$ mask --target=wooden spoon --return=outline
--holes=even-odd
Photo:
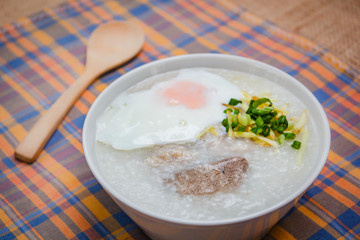
[[[102,74],[132,59],[142,48],[144,41],[144,35],[141,29],[135,23],[115,21],[102,25],[95,30],[89,38],[87,51],[86,64],[84,72],[58,99],[53,105],[36,123],[23,140],[17,147],[15,151],[15,157],[19,160],[29,163],[33,163],[53,133],[74,103],[93,81]]]

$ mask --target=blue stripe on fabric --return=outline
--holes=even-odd
[[[339,79],[347,84],[351,84],[352,83],[352,79],[348,77],[348,76],[343,73],[343,74],[338,75],[338,77]]]
[[[80,233],[76,235],[77,239],[82,240],[89,240],[89,239],[85,234],[81,232],[82,233]]]
[[[39,112],[38,111],[34,109],[34,110],[27,113],[21,117],[17,119],[18,124],[19,123],[22,123],[39,115]]]
[[[326,92],[321,89],[318,89],[313,92],[313,93],[317,99],[318,99],[320,103],[322,103],[328,100],[330,97]]]
[[[104,238],[106,236],[110,234],[109,230],[100,222],[94,225],[93,226],[93,227],[95,230],[100,236]]]
[[[329,186],[333,185],[335,183],[329,179],[324,179],[323,183],[324,183]]]
[[[360,167],[360,156],[359,158],[353,161],[352,164],[357,167]]]
[[[2,234],[1,239],[8,240],[16,239],[15,235],[11,232],[8,232],[9,230],[10,229],[6,228],[4,229],[8,231],[5,231],[9,233],[5,234],[7,235],[3,235]],[[0,233],[1,235],[1,231]]]
[[[170,0],[157,0],[155,1],[151,1],[152,4],[153,2],[153,4],[158,6],[159,5],[168,3],[172,3],[174,1]]]
[[[67,17],[75,17],[81,14],[80,13],[80,12],[74,8],[66,8],[65,14],[66,12]]]
[[[88,181],[83,183],[84,186],[87,187],[95,183],[98,183],[96,179],[94,178],[93,178]]]
[[[48,148],[61,141],[65,138],[64,137],[57,129],[47,143],[45,147],[46,148]]]
[[[16,58],[8,62],[8,64],[11,68],[15,69],[25,64],[25,62],[20,58]]]
[[[61,213],[63,211],[60,207],[56,206],[51,210],[56,214],[57,214]]]
[[[130,9],[131,14],[135,15],[136,16],[143,14],[149,11],[151,9],[146,5],[143,4],[136,7],[137,8]]]
[[[118,221],[120,225],[124,227],[126,226],[135,223],[128,217],[129,216],[124,213],[126,212],[121,211],[117,213],[112,216]]]
[[[31,228],[27,225],[23,223],[22,224],[24,225],[18,226],[19,230],[23,233],[28,232],[30,229]]]
[[[12,160],[8,157],[7,157],[3,159],[2,158],[3,163],[10,169],[15,167],[16,166]]]
[[[351,229],[358,225],[360,222],[360,216],[351,209],[347,209],[346,211],[336,218],[343,223],[348,227]]]
[[[183,47],[189,44],[190,43],[195,41],[195,38],[191,36],[189,36],[177,44],[178,47]]]
[[[70,34],[61,38],[57,39],[56,40],[57,43],[63,46],[73,42],[78,41],[78,39],[74,34]]]
[[[325,230],[323,229],[320,230],[309,238],[307,239],[310,240],[334,240],[332,239],[336,240],[336,238],[335,238]]]
[[[338,171],[334,172],[339,176],[342,177],[346,175],[348,172],[345,170],[341,168],[339,168]]]
[[[231,45],[229,46],[238,47],[239,45],[243,45],[244,43],[244,42],[238,39],[233,39],[227,42],[227,44]]]
[[[1,123],[0,124],[0,133],[3,133],[8,131],[8,128],[4,125]]]
[[[333,91],[335,92],[339,92],[341,90],[339,88],[332,83],[330,82],[329,82],[325,85],[328,87]]]
[[[39,49],[40,51],[46,54],[52,53],[51,52],[52,50],[48,47],[44,46],[40,46]]]
[[[314,61],[318,61],[320,58],[321,57],[317,54],[312,52],[306,52],[306,54],[305,55],[310,58],[310,59]]]
[[[40,21],[33,21],[34,25],[36,25],[38,29],[43,29],[48,27],[56,23],[57,21],[52,18],[48,15],[47,15]]]
[[[93,194],[101,190],[102,190],[102,188],[100,184],[95,184],[94,186],[88,187],[88,190]]]
[[[286,72],[290,75],[293,76],[299,75],[298,74],[299,72],[297,70],[293,69],[289,71]]]
[[[83,126],[85,119],[85,115],[82,115],[78,117],[72,121],[80,130],[81,128],[82,130]]]
[[[351,159],[358,157],[356,156],[360,156],[360,149],[356,149],[358,150],[356,151],[350,155],[346,157],[346,160],[353,160]]]
[[[321,191],[322,193],[322,189],[316,186],[313,187],[307,190],[305,194],[309,197],[311,198],[312,197],[320,193]]]
[[[259,26],[256,26],[251,29],[258,33],[262,34],[267,31],[263,28]]]
[[[49,219],[45,214],[41,214],[41,215],[34,219],[30,221],[29,220],[29,225],[30,223],[31,227],[35,227],[39,225],[45,221],[49,220]]]
[[[72,195],[69,199],[68,197],[68,202],[72,205],[74,205],[80,201],[78,197],[75,195],[70,194]]]

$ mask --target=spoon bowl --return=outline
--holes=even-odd
[[[127,22],[113,21],[100,26],[92,33],[88,42],[86,64],[84,72],[58,99],[47,112],[45,112],[28,133],[23,140],[17,147],[14,154],[17,159],[29,163],[34,162],[42,150],[46,143],[63,119],[74,103],[87,88],[97,77],[106,72],[125,63],[134,57],[142,48],[144,41],[144,34],[140,28],[135,24],[131,22]]]

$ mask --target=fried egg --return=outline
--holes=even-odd
[[[185,69],[180,71],[170,79],[155,83],[151,88],[133,92],[125,92],[119,95],[97,120],[97,140],[119,150],[129,150],[171,143],[184,143],[196,141],[198,135],[207,127],[221,122],[224,117],[224,107],[221,103],[227,103],[230,98],[241,98],[242,94],[239,88],[222,77],[218,75],[202,69]]]

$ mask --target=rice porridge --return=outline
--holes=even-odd
[[[98,164],[105,179],[113,188],[135,204],[144,209],[176,218],[207,221],[229,219],[254,213],[274,205],[292,192],[306,179],[313,165],[313,158],[319,141],[305,106],[287,90],[271,81],[250,74],[221,69],[194,68],[181,70],[155,76],[143,81],[120,94],[98,119],[96,150]],[[286,121],[285,130],[274,125]]]

